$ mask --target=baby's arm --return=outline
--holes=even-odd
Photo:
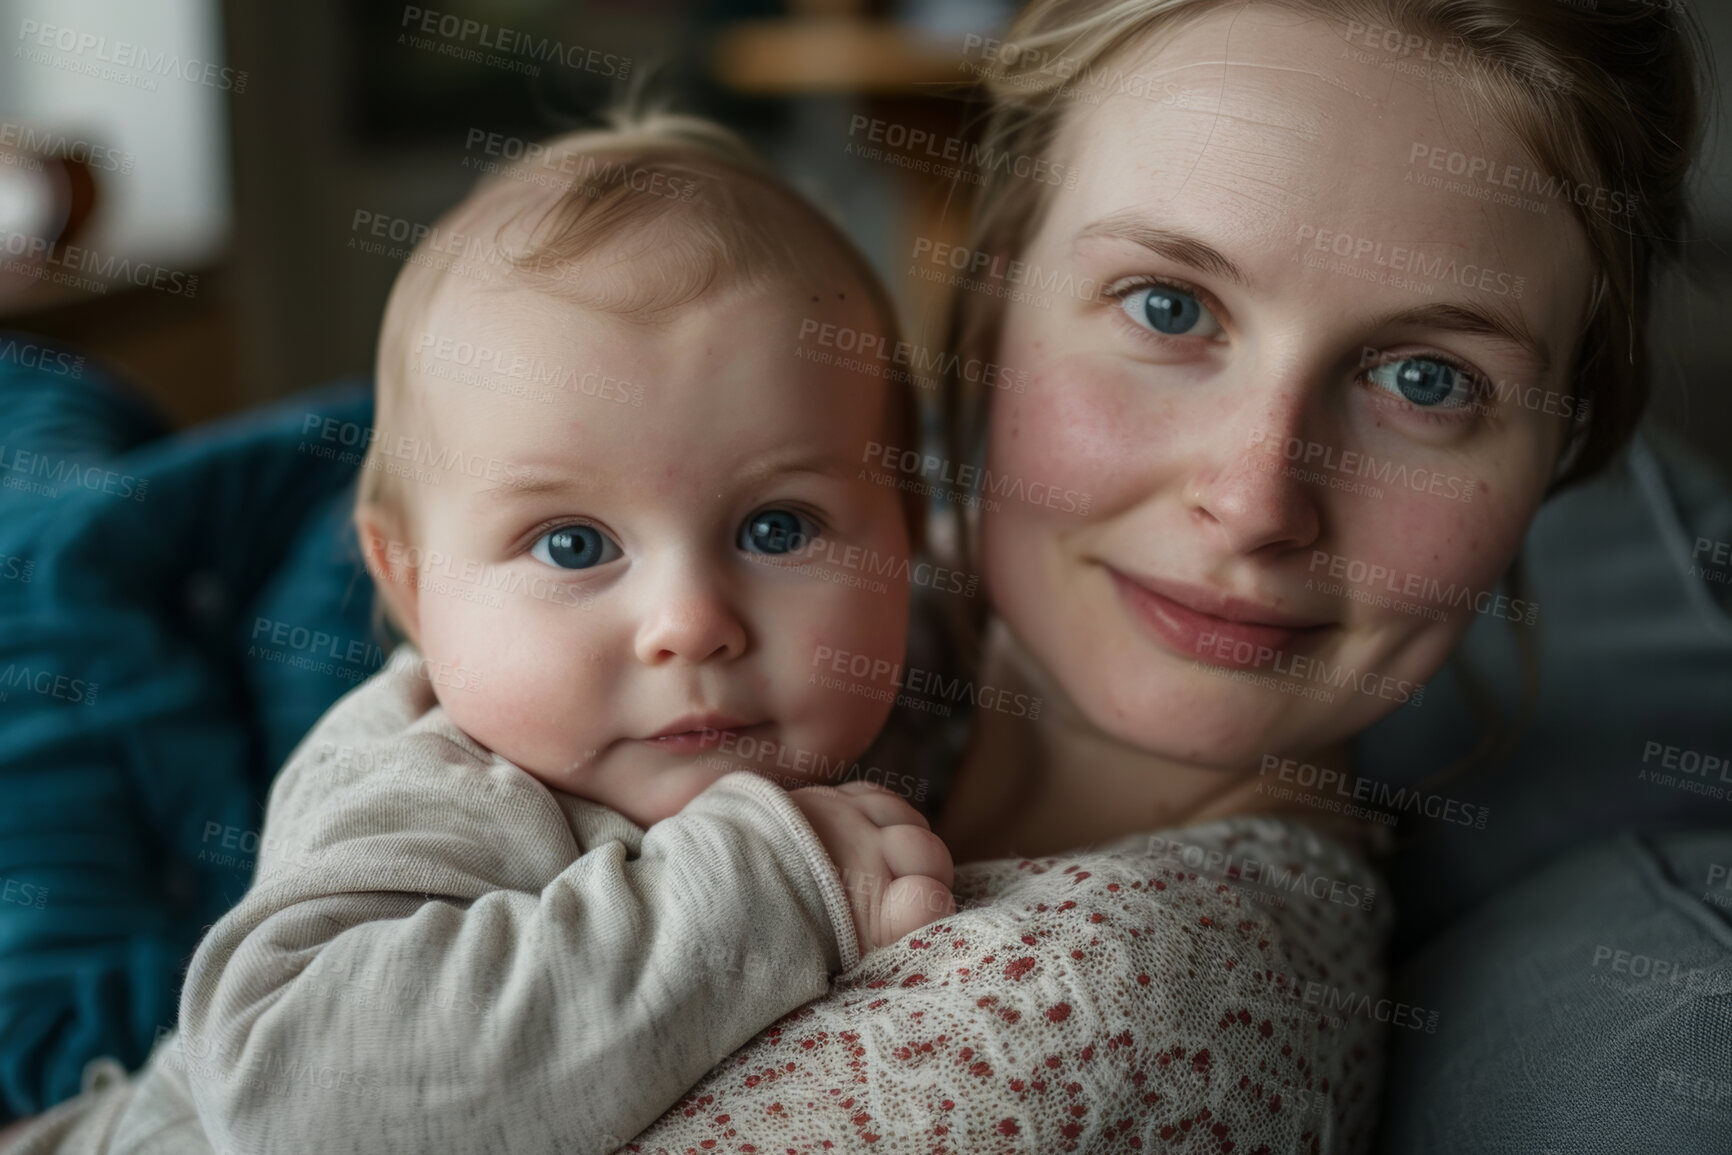
[[[388,745],[389,761],[359,775],[312,749],[278,779],[255,886],[203,941],[190,967],[181,1008],[182,1045],[195,1101],[218,1151],[568,1152],[609,1149],[648,1124],[717,1062],[778,1016],[828,991],[828,973],[855,964],[859,948],[846,894],[813,829],[789,794],[749,773],[728,774],[675,816],[647,830],[635,859],[615,840],[580,855],[556,797],[508,767],[467,765],[435,734],[413,732]]]

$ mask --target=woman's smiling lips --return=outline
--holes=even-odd
[[[1332,623],[1291,615],[1259,603],[1224,595],[1207,588],[1150,577],[1131,577],[1106,565],[1123,603],[1157,640],[1179,655],[1226,667],[1252,667],[1266,663],[1273,654],[1305,645]]]

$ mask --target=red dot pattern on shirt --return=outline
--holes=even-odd
[[[1371,1015],[1321,1013],[1299,988],[1381,997],[1379,958],[1388,919],[1297,893],[1276,905],[1261,889],[1191,870],[1169,859],[1123,854],[970,864],[957,870],[959,913],[868,956],[824,997],[785,1016],[735,1053],[625,1150],[635,1153],[789,1155],[836,1151],[969,1155],[1173,1151],[1252,1155],[1370,1150],[1383,1028]],[[1214,823],[1222,848],[1315,874],[1329,847],[1284,822]],[[1362,867],[1350,860],[1326,863],[1335,879]]]

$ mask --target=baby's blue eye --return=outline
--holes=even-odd
[[[794,552],[802,548],[807,541],[818,536],[819,531],[808,519],[795,512],[784,509],[769,509],[751,515],[742,525],[738,542],[740,548],[749,553],[776,555]]]
[[[1370,370],[1368,378],[1384,390],[1398,394],[1419,407],[1453,409],[1466,407],[1472,400],[1469,377],[1453,366],[1432,358],[1410,357],[1387,362]]]
[[[562,569],[579,570],[591,568],[623,555],[620,549],[609,537],[593,526],[579,524],[556,528],[536,540],[530,554],[542,562]]]
[[[1122,299],[1122,308],[1136,322],[1165,335],[1211,337],[1222,333],[1222,327],[1214,316],[1194,295],[1169,286],[1151,285],[1135,289]]]

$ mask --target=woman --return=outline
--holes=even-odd
[[[1348,739],[1395,708],[1412,708],[1468,624],[1467,611],[1425,604],[1424,590],[1495,587],[1545,495],[1607,462],[1628,436],[1646,395],[1643,331],[1658,265],[1676,253],[1697,119],[1691,53],[1673,11],[1635,2],[1238,3],[1219,0],[1035,0],[997,53],[990,155],[1049,162],[1064,181],[1018,180],[1015,165],[992,168],[965,252],[929,251],[935,272],[959,277],[958,352],[1026,372],[1025,389],[958,396],[953,476],[982,466],[967,542],[993,604],[976,684],[1039,711],[983,708],[937,829],[955,853],[960,913],[869,959],[820,999],[758,1037],[627,1148],[633,1150],[1133,1150],[1198,1138],[1207,1150],[1366,1150],[1373,1135],[1380,1022],[1424,1014],[1382,1000],[1371,827],[1324,811],[1315,795],[1273,799],[1259,769],[1289,757],[1348,772]]]

